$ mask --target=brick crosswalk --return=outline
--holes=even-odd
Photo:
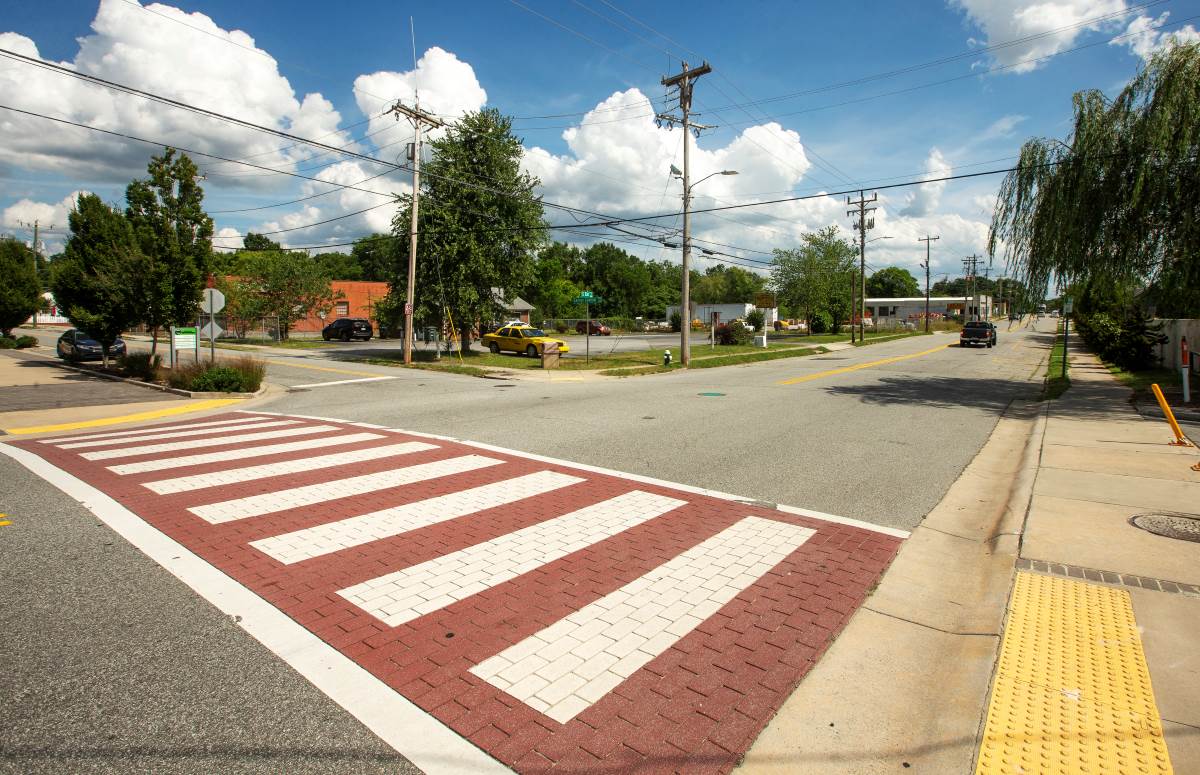
[[[496,760],[520,772],[569,771],[728,772],[863,600],[898,548],[900,537],[862,525],[751,505],[698,490],[456,441],[345,422],[237,411],[201,422],[167,423],[134,430],[12,442],[115,499],[136,516],[242,585]]]

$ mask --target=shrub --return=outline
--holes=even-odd
[[[13,349],[17,347],[17,340],[11,337],[0,337],[0,349]]]
[[[765,326],[766,318],[765,312],[756,308],[748,314],[746,318],[747,322],[754,326],[755,332],[762,331]]]
[[[211,366],[194,377],[188,389],[198,392],[242,392],[242,374],[234,368],[225,366]]]
[[[682,320],[680,312],[673,312],[670,317],[670,323],[671,331],[677,333],[681,331],[682,325]]]
[[[155,382],[159,377],[159,373],[163,359],[157,354],[152,356],[148,353],[129,353],[120,358],[119,365],[126,375],[132,378],[148,382]]]
[[[722,345],[737,345],[748,344],[751,340],[752,336],[752,332],[748,330],[739,322],[718,325],[715,331],[717,342]]]
[[[177,367],[168,373],[167,380],[170,387],[198,392],[254,392],[258,390],[265,375],[266,363],[247,356],[223,365],[193,364]]]
[[[1120,320],[1105,312],[1096,312],[1089,315],[1075,315],[1074,320],[1076,329],[1085,342],[1103,359],[1131,371],[1147,368],[1153,362],[1153,344],[1155,337],[1149,329],[1147,320],[1136,311]]]
[[[814,313],[811,322],[811,333],[816,334],[823,334],[832,332],[834,326],[832,317],[829,312],[822,310]]]
[[[35,337],[26,335],[17,338],[15,345],[17,349],[23,349],[38,346],[39,342]]]

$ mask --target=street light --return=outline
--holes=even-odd
[[[687,171],[686,154],[686,136],[685,138],[685,170],[681,171],[672,164],[670,168],[671,175],[678,178],[683,182],[683,228],[682,251],[681,312],[681,332],[680,363],[686,368],[690,362],[690,325],[691,321],[690,308],[690,205],[693,188],[714,175],[738,175],[737,170],[724,170],[712,173],[693,183],[689,182]]]

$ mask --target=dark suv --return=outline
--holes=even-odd
[[[985,321],[974,321],[965,323],[960,338],[960,346],[964,347],[968,345],[982,344],[989,348],[993,347],[997,341],[996,327],[992,323]]]
[[[322,331],[322,338],[326,341],[337,339],[347,342],[353,339],[362,339],[367,342],[372,338],[373,332],[371,324],[367,319],[359,318],[340,318],[325,326]]]

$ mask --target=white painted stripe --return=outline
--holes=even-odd
[[[807,541],[816,531],[769,519],[749,516],[655,569],[470,669],[470,672],[562,724],[595,703],[639,669],[672,646]]]
[[[310,388],[323,387],[342,385],[357,383],[374,382],[398,379],[398,377],[392,376],[380,376],[378,377],[371,377],[322,382],[288,386],[292,388],[302,388],[306,389]]]
[[[339,591],[340,595],[390,626],[394,627],[522,575],[684,505],[685,501],[635,490],[567,514]]]
[[[687,492],[748,505],[762,505],[752,498],[597,466],[505,448],[494,445],[443,435],[425,433],[394,428],[384,425],[346,421],[335,418],[254,410],[233,410],[248,414],[297,418],[329,422],[341,422],[358,427],[377,429],[440,441],[457,443],[488,451],[501,453],[550,464],[568,466],[584,471],[617,477],[641,483],[671,488]],[[903,539],[912,536],[909,531],[813,510],[777,504],[775,508],[784,512],[822,521],[851,526]]]
[[[315,425],[302,427],[243,434],[213,438],[207,438],[106,450],[80,454],[86,460],[98,460],[166,452],[172,452],[232,444],[262,441],[337,430],[342,429],[329,425]]]
[[[109,446],[175,438],[181,438],[205,436],[222,433],[239,433],[245,431],[299,424],[300,420],[281,420],[268,422],[247,422],[240,425],[234,425],[225,427],[197,429],[157,433],[131,438],[105,439],[83,441],[56,445],[62,449],[73,449],[103,446]]]
[[[352,496],[468,472],[501,464],[502,460],[475,455],[468,455],[375,473],[261,494],[188,508],[191,513],[213,524],[218,524]]]
[[[437,445],[421,442],[405,442],[361,450],[324,455],[246,467],[225,469],[220,471],[143,483],[145,487],[160,495],[189,491],[295,473],[320,471],[330,467],[363,462],[436,449]]]
[[[267,420],[271,418],[265,416],[261,417],[244,417],[208,422],[160,425],[133,430],[115,432],[86,434],[76,436],[47,438],[39,441],[43,444],[57,444],[65,442],[93,439],[133,436],[161,431],[178,430],[193,428],[249,423],[255,420]]]
[[[252,542],[252,546],[284,564],[291,564],[351,547],[368,543],[517,501],[584,481],[584,479],[554,472],[544,471],[444,495]]]
[[[27,451],[0,442],[0,453],[6,454],[71,497],[151,559],[186,584],[388,744],[428,775],[455,775],[466,772],[488,775],[511,775],[511,771],[476,747],[270,604],[148,524],[107,495]]]
[[[268,445],[262,445],[233,450],[150,460],[142,462],[109,466],[108,470],[120,475],[125,475],[229,461],[300,451],[325,448],[384,438],[383,434],[364,432]]]

